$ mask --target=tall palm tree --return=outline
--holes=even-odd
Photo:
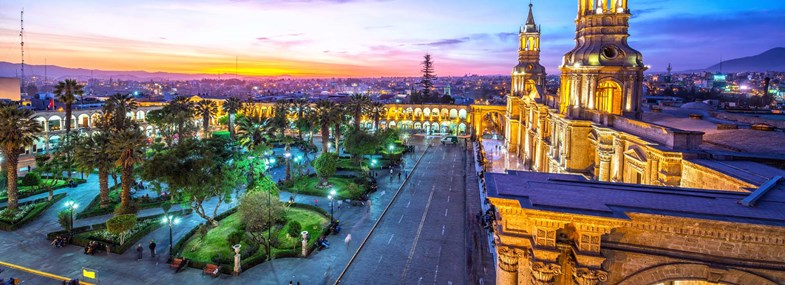
[[[298,136],[301,141],[303,138],[303,132],[305,132],[307,128],[308,122],[306,121],[306,117],[311,111],[310,105],[307,100],[301,98],[291,102],[290,107],[293,111],[296,116],[295,124],[298,131]]]
[[[65,115],[66,119],[65,124],[66,135],[65,137],[67,140],[70,133],[72,120],[72,105],[76,100],[76,96],[80,96],[84,93],[83,88],[85,86],[78,84],[77,80],[71,79],[67,79],[60,82],[55,86],[54,93],[56,94],[57,100],[65,104]]]
[[[341,115],[339,112],[337,103],[324,99],[317,102],[315,110],[318,118],[319,124],[321,130],[322,142],[322,153],[328,153],[329,133],[329,129],[334,123],[340,119]]]
[[[243,102],[235,97],[230,97],[223,103],[222,107],[223,111],[228,114],[228,127],[230,135],[231,140],[235,141],[236,137],[236,132],[234,124],[236,115],[239,110],[243,109]]]
[[[178,141],[181,141],[186,138],[190,136],[188,131],[186,129],[187,125],[190,124],[193,117],[194,109],[194,103],[188,98],[184,96],[177,96],[164,108],[168,108],[168,112],[176,126],[176,132],[178,136]]]
[[[266,144],[271,130],[268,123],[268,120],[264,119],[259,113],[250,113],[252,114],[247,114],[238,120],[238,139],[240,146],[241,146],[252,152],[257,150]]]
[[[33,144],[39,137],[42,127],[34,118],[36,112],[26,109],[21,109],[12,104],[0,104],[0,151],[4,156],[5,169],[7,170],[7,183],[8,211],[15,211],[18,207],[17,169],[20,155],[24,147]]]
[[[195,104],[194,110],[198,117],[201,117],[202,120],[203,136],[205,138],[209,137],[209,126],[211,118],[215,117],[218,112],[218,108],[217,104],[213,101],[209,100],[202,100]]]
[[[288,120],[287,116],[290,111],[290,107],[287,101],[283,100],[279,100],[274,104],[273,109],[273,116],[270,120],[269,124],[275,131],[279,131],[281,136],[283,136],[288,125]]]
[[[128,129],[134,122],[128,117],[128,113],[134,111],[138,108],[138,104],[131,94],[114,93],[106,102],[103,108],[103,112],[100,124],[102,124],[103,131],[115,130],[113,131]]]
[[[387,110],[385,104],[384,104],[380,102],[374,102],[370,105],[369,110],[369,114],[373,117],[374,123],[374,130],[378,130],[380,118],[385,114]]]
[[[110,202],[109,195],[109,188],[108,183],[109,171],[116,159],[112,158],[110,150],[110,136],[107,132],[101,131],[92,135],[81,137],[79,140],[75,150],[75,165],[83,172],[90,172],[95,169],[98,169],[100,201],[100,207],[104,208],[108,207]]]
[[[335,109],[336,115],[335,120],[333,123],[333,134],[335,146],[336,153],[340,155],[340,139],[343,132],[344,125],[348,123],[351,118],[348,114],[346,106],[341,105],[337,105]]]
[[[362,94],[353,94],[346,106],[347,111],[351,114],[354,120],[354,126],[355,130],[360,130],[360,125],[363,114],[367,112],[368,108],[372,102],[369,96]]]
[[[112,155],[116,158],[115,165],[121,167],[121,184],[122,188],[121,195],[121,205],[124,213],[128,213],[129,211],[133,211],[130,204],[131,200],[130,191],[132,186],[133,176],[133,170],[135,165],[143,161],[144,157],[143,147],[146,145],[146,138],[142,131],[136,127],[118,131],[118,132],[112,136],[110,142]]]

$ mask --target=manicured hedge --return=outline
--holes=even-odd
[[[47,193],[49,191],[41,187],[40,187],[32,191],[22,191],[20,183],[19,188],[18,198],[20,199],[43,193]],[[64,185],[59,185],[52,188],[52,192],[59,189],[70,187],[66,184],[62,184]],[[74,182],[78,184],[82,184],[86,182],[86,179],[73,178]],[[0,202],[7,202],[7,196],[4,191],[2,194],[4,196],[0,200]],[[47,176],[43,176],[42,179],[51,179]]]
[[[61,193],[53,196],[52,201],[48,201],[48,197],[45,197],[21,204],[20,205],[34,204],[38,204],[35,208],[19,220],[11,223],[4,221],[0,221],[0,230],[8,231],[12,231],[17,229],[21,227],[25,224],[31,221],[37,217],[52,205],[54,204],[67,195],[65,193]]]

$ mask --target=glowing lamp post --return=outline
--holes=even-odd
[[[290,158],[291,156],[290,147],[287,145],[285,149],[285,153],[284,154],[286,166],[285,181],[289,181],[291,178]]]
[[[328,198],[330,201],[330,216],[331,224],[334,220],[334,200],[336,197],[336,192],[335,190],[331,190],[330,195],[329,193]]]
[[[173,225],[179,224],[180,223],[180,219],[179,217],[175,217],[171,215],[165,215],[162,219],[162,223],[167,224],[169,228],[169,255],[170,261],[173,257]]]
[[[74,213],[77,208],[78,208],[78,204],[75,202],[70,200],[66,202],[65,201],[65,206],[69,211],[70,215],[69,226],[70,224],[69,231],[71,233],[72,233],[74,225]]]

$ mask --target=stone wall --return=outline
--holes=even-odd
[[[672,149],[681,150],[687,150],[698,149],[702,141],[703,132],[686,131],[667,127],[621,117],[615,117],[613,123],[613,128],[662,144]]]
[[[707,189],[722,190],[742,192],[749,192],[749,189],[754,189],[758,186],[743,181],[739,179],[720,172],[716,170],[691,162],[687,160],[682,160],[682,175],[680,187]]]
[[[785,121],[768,119],[752,116],[754,115],[748,115],[731,113],[721,112],[711,112],[710,115],[719,119],[733,121],[750,124],[755,124],[762,123],[774,126],[781,129],[785,129]]]

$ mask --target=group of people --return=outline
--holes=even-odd
[[[148,247],[150,251],[151,257],[151,258],[155,259],[156,257],[156,247],[157,245],[154,240],[150,240]],[[139,243],[136,248],[137,256],[137,261],[139,261],[143,259],[143,251],[144,251],[141,243]]]
[[[319,247],[319,249],[329,248],[330,246],[329,242],[327,240],[326,236],[320,236],[317,240],[317,244]]]
[[[97,250],[101,247],[101,244],[99,242],[95,241],[90,241],[86,247],[84,249],[84,254],[93,255],[94,255]]]
[[[56,236],[50,244],[58,248],[64,247],[68,242],[68,238],[64,236],[60,235]]]

